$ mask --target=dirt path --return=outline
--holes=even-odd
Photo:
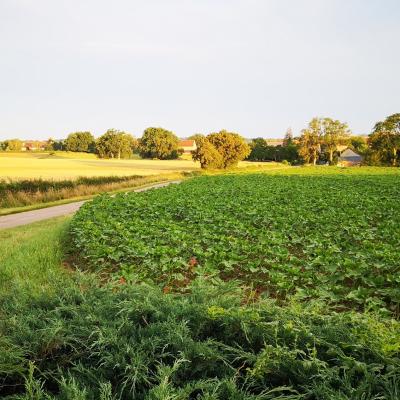
[[[74,202],[58,206],[54,206],[46,208],[13,214],[0,217],[0,229],[10,228],[28,224],[38,221],[60,216],[71,214],[77,211],[85,202],[90,200]],[[182,181],[170,181],[168,182],[160,183],[133,190],[133,192],[141,192],[174,184],[180,183]]]

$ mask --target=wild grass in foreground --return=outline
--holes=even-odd
[[[353,399],[398,400],[400,393],[400,326],[398,322],[380,319],[369,314],[357,314],[353,312],[331,313],[322,304],[310,303],[307,307],[294,304],[282,308],[270,300],[251,301],[249,295],[232,285],[212,285],[197,280],[186,295],[162,294],[158,289],[141,285],[128,285],[121,281],[100,286],[92,276],[59,289],[57,294],[43,293],[41,297],[32,298],[27,292],[16,292],[2,298],[0,365],[0,385],[3,396],[8,399],[105,399],[240,399],[245,400],[278,399]]]

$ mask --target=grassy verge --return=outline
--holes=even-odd
[[[18,206],[6,206],[0,209],[0,215],[6,215],[48,207],[58,205],[66,204],[71,202],[89,199],[100,193],[106,192],[111,194],[115,193],[132,191],[138,188],[146,187],[155,183],[184,179],[194,174],[199,174],[197,173],[172,173],[159,175],[138,177],[132,179],[98,185],[82,185],[72,188],[66,188],[58,190],[54,190],[50,189],[45,192],[38,192],[32,193],[26,192],[8,193],[8,199],[3,199],[3,204],[21,204]],[[21,203],[28,203],[22,205]]]
[[[15,292],[27,292],[31,295],[39,294],[53,289],[56,283],[67,278],[67,270],[62,268],[63,246],[63,239],[66,232],[70,217],[59,217],[61,218],[51,219],[20,227],[0,231],[0,296]]]

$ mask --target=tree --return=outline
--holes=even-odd
[[[106,133],[99,137],[96,143],[96,150],[100,158],[130,158],[133,152],[137,146],[137,141],[134,137],[127,133],[113,129],[109,129]]]
[[[160,127],[150,127],[145,130],[141,139],[139,148],[140,154],[143,158],[157,158],[162,160],[169,159],[174,159],[178,158],[179,152],[179,140],[177,136],[172,132],[164,129]]]
[[[250,153],[247,158],[248,160],[255,161],[265,161],[270,160],[269,155],[269,147],[265,139],[263,138],[253,138],[250,144]]]
[[[52,151],[54,150],[54,146],[55,142],[53,138],[49,138],[46,142],[44,150],[45,149],[47,151]]]
[[[378,154],[381,159],[386,159],[390,162],[392,166],[396,166],[399,152],[400,150],[400,112],[387,117],[384,121],[377,122],[372,133],[369,137],[368,142],[372,150]]]
[[[250,147],[240,135],[236,133],[228,132],[226,130],[222,130],[217,133],[212,133],[207,136],[207,139],[214,147],[222,157],[223,163],[223,168],[227,168],[238,164],[238,162],[246,158],[250,153]]]
[[[355,152],[360,154],[364,154],[368,151],[368,147],[366,137],[360,136],[351,136],[350,139],[349,147]]]
[[[91,133],[86,131],[87,132],[77,132],[69,134],[65,142],[65,147],[67,151],[78,152],[95,152],[95,141],[94,137]]]
[[[284,137],[283,146],[288,146],[292,144],[293,144],[293,136],[292,129],[290,128],[288,128],[286,132]]]
[[[348,143],[350,134],[350,132],[346,123],[341,123],[340,121],[329,118],[324,118],[320,121],[321,123],[321,136],[323,149],[327,154],[329,162],[332,166],[334,153],[336,152],[339,145]]]
[[[59,151],[65,150],[65,140],[55,140],[52,145],[54,151]]]
[[[202,169],[216,169],[223,168],[223,159],[221,155],[213,145],[208,141],[206,137],[203,136],[202,138],[198,137],[196,142],[196,146],[197,146],[196,150],[192,152],[192,159],[195,161],[199,161]]]
[[[263,138],[257,138],[252,140],[250,144],[251,152],[247,159],[254,161],[276,161],[278,162],[286,160],[292,163],[298,161],[298,148],[293,139],[286,140],[283,145],[273,146],[268,144],[268,142]]]
[[[299,139],[299,154],[303,159],[307,163],[311,163],[315,165],[318,159],[321,150],[322,134],[322,124],[320,118],[315,118],[311,120],[307,129],[303,129],[301,135]]]
[[[3,142],[4,149],[8,151],[21,151],[22,149],[22,141],[18,139],[10,139]]]

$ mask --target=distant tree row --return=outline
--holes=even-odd
[[[291,163],[298,163],[299,159],[298,148],[294,141],[293,135],[290,128],[285,135],[283,143],[276,146],[269,144],[267,139],[262,138],[258,138],[252,139],[250,145],[251,151],[247,159],[253,161],[274,161],[278,162],[287,161]]]
[[[290,128],[286,134],[282,144],[275,146],[262,138],[253,139],[249,145],[239,134],[225,130],[207,135],[195,134],[189,138],[196,141],[197,148],[192,154],[193,160],[199,161],[202,168],[228,168],[235,165],[241,160],[246,159],[254,161],[286,161],[292,163],[308,163],[315,164],[321,162],[334,164],[338,161],[339,149],[346,145],[364,157],[364,163],[374,165],[387,165],[398,166],[400,161],[400,113],[389,116],[385,120],[377,122],[367,140],[363,137],[352,135],[346,123],[329,118],[313,118],[306,128],[302,130],[300,137],[294,138]],[[45,150],[64,150],[74,152],[82,152],[95,153],[101,158],[130,158],[136,151],[142,158],[175,159],[180,155],[179,138],[172,132],[159,127],[151,127],[146,129],[140,139],[136,139],[126,132],[110,129],[96,140],[92,134],[88,131],[71,133],[65,140],[57,141],[50,139],[46,142]],[[0,142],[0,150],[13,151],[22,151],[23,142],[17,138]]]

